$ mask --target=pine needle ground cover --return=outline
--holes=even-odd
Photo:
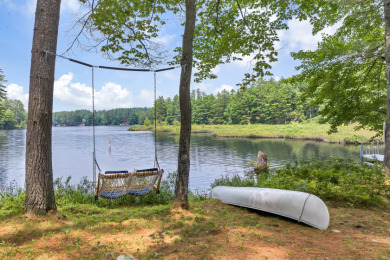
[[[372,137],[376,135],[376,133],[372,131],[361,129],[356,131],[357,124],[353,124],[339,127],[338,132],[329,135],[328,132],[331,126],[327,124],[320,124],[313,122],[310,123],[306,122],[304,123],[293,123],[282,125],[254,124],[252,125],[192,125],[192,133],[195,134],[199,133],[203,134],[207,133],[219,137],[238,137],[261,138],[280,138],[302,140],[312,140],[335,143],[353,143],[353,144],[369,142]],[[180,134],[180,126],[170,125],[158,125],[158,131],[165,132],[170,132],[173,134]],[[132,131],[150,131],[154,130],[154,126],[133,126],[128,129]]]

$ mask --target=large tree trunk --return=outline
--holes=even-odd
[[[190,165],[190,148],[191,126],[191,112],[190,89],[192,69],[192,60],[193,55],[192,51],[196,16],[196,7],[195,0],[186,0],[186,15],[185,28],[183,38],[182,50],[183,50],[181,63],[182,67],[181,72],[179,95],[180,97],[181,123],[178,160],[178,174],[176,182],[174,203],[174,207],[178,207],[186,209],[188,208],[188,189]]]
[[[56,53],[61,0],[38,0],[35,18],[30,75],[30,82],[26,145],[26,194],[25,205],[28,216],[33,214],[40,215],[45,214],[52,209],[56,213],[56,207],[54,195],[52,164],[52,119],[53,93],[55,66],[55,56],[51,55],[46,55],[42,52],[45,50]]]

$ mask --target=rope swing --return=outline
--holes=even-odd
[[[149,69],[140,69],[100,66],[96,66],[77,60],[53,53],[49,51],[43,50],[44,55],[47,57],[48,54],[56,56],[84,66],[90,67],[92,71],[92,118],[93,140],[93,187],[96,187],[95,199],[97,200],[99,196],[108,199],[116,199],[126,195],[143,196],[148,194],[154,190],[158,195],[163,172],[159,165],[157,151],[157,122],[156,99],[157,73],[163,71],[172,70],[182,66],[169,67],[155,70]],[[126,71],[149,72],[154,72],[154,143],[155,149],[154,164],[154,168],[136,170],[133,172],[128,172],[127,170],[115,171],[107,171],[103,173],[97,162],[96,155],[95,120],[95,88],[94,84],[95,68]],[[99,172],[97,182],[96,179],[96,174],[98,168]]]

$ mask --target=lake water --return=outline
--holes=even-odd
[[[256,160],[257,153],[260,149],[268,155],[268,161],[271,168],[307,159],[348,158],[359,160],[359,146],[348,146],[324,143],[275,139],[218,138],[207,135],[193,135],[191,139],[191,156],[190,189],[202,191],[208,189],[211,182],[222,175],[236,173],[243,174],[246,168],[245,164],[249,161]],[[96,130],[96,150],[98,162],[103,171],[110,170],[128,170],[148,168],[153,167],[154,159],[154,137],[152,132],[129,132],[127,126],[98,126]],[[92,181],[92,127],[53,127],[53,172],[54,178],[71,176],[71,183],[78,183],[84,175]],[[25,163],[25,130],[0,130],[0,187],[14,181],[21,186],[24,186]],[[157,139],[158,156],[160,165],[166,173],[176,171],[177,167],[178,137],[167,133],[159,133]],[[111,152],[109,148],[109,140],[111,140]]]

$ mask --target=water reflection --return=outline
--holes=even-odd
[[[257,152],[261,150],[267,154],[270,167],[277,167],[289,163],[293,163],[313,158],[323,160],[329,158],[351,158],[359,161],[359,147],[334,144],[274,139],[215,138],[209,135],[194,135],[191,139],[191,160],[190,189],[206,190],[214,179],[231,172],[243,173],[246,162],[256,160]],[[129,170],[153,167],[154,163],[154,138],[152,132],[128,132],[126,126],[102,126],[96,128],[96,151],[99,164],[103,171],[108,170]],[[53,127],[53,172],[54,178],[70,176],[73,183],[79,182],[84,175],[92,180],[92,152],[93,148],[92,129],[88,127]],[[23,187],[24,183],[25,130],[12,130],[10,131],[0,131],[0,186],[7,185],[13,179]],[[167,172],[177,171],[178,136],[162,133],[157,138],[158,155],[160,166]]]
[[[10,130],[4,131],[0,130],[0,187],[10,183],[11,181],[16,180],[19,185],[22,186],[24,185],[24,175],[25,163],[24,159],[25,153],[25,138],[26,134],[25,130]]]

